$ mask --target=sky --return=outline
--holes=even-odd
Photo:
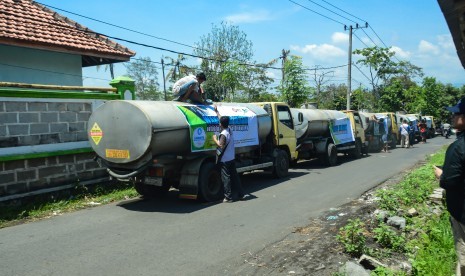
[[[397,61],[406,60],[423,69],[425,76],[434,77],[440,82],[460,86],[465,84],[465,71],[460,62],[444,17],[436,0],[234,0],[196,0],[192,1],[178,0],[165,1],[149,0],[122,1],[118,0],[84,0],[74,1],[52,0],[38,0],[37,2],[99,33],[181,53],[192,54],[194,46],[204,37],[211,33],[213,26],[220,26],[221,22],[226,22],[239,28],[253,45],[253,62],[266,63],[281,56],[282,49],[290,50],[290,54],[302,57],[305,68],[320,68],[316,71],[310,70],[308,78],[312,86],[313,74],[324,74],[327,84],[347,84],[348,76],[348,65],[349,32],[345,27],[368,24],[368,28],[355,29],[352,39],[352,50],[375,46],[388,47],[395,51]],[[137,53],[135,58],[150,57],[152,61],[159,62],[162,57],[177,57],[176,53],[115,40]],[[84,86],[107,86],[111,78],[108,70],[94,67],[83,69]],[[368,70],[359,65],[352,68],[352,88],[360,87],[370,87]],[[126,74],[124,64],[115,64],[115,76]],[[270,69],[268,75],[278,81],[281,77],[281,71]],[[200,63],[197,58],[189,58],[185,64],[196,66]],[[161,88],[161,64],[155,64],[158,69]],[[356,62],[359,56],[353,55],[351,61]]]

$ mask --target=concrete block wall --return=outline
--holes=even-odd
[[[92,104],[88,102],[32,102],[16,101],[7,102],[0,102],[0,149],[9,147],[28,146],[47,144],[70,142],[83,141],[87,141],[87,122],[92,111]]]
[[[45,191],[56,187],[69,188],[80,183],[102,181],[107,179],[108,175],[105,168],[100,168],[98,164],[93,159],[94,153],[82,153],[80,154],[75,154],[37,158],[0,162],[0,197],[11,197],[12,195],[29,194],[36,192]]]
[[[106,170],[100,167],[93,159],[95,154],[91,152],[87,134],[87,122],[93,110],[104,101],[74,99],[0,99],[0,157],[4,156],[6,152],[22,149],[29,153],[42,152],[37,157],[29,155],[25,158],[21,158],[21,154],[12,160],[4,159],[0,160],[0,199],[24,196],[40,193],[55,188],[68,188],[79,183],[99,182],[108,178]],[[66,146],[79,144],[83,151],[75,150],[66,150]],[[63,146],[65,149],[63,154],[57,154],[57,151],[63,151]]]

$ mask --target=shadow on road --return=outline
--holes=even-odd
[[[180,214],[191,213],[217,204],[222,203],[222,201],[210,202],[203,202],[178,198],[179,194],[179,191],[175,189],[171,189],[168,193],[158,198],[148,199],[140,198],[124,201],[117,205],[130,211],[143,212],[179,213]],[[263,172],[246,173],[240,177],[245,192],[251,195],[245,200],[248,201],[258,198],[253,194],[259,191],[282,183],[292,178],[299,177],[307,173],[292,171],[290,171],[288,176],[283,178],[277,179],[272,177],[271,173]]]

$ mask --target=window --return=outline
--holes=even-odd
[[[293,123],[292,120],[292,116],[291,116],[289,108],[286,106],[279,106],[277,107],[278,111],[278,118],[280,122],[292,129],[294,129]]]

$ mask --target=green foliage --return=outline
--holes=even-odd
[[[342,243],[344,247],[346,252],[351,255],[357,257],[361,256],[364,252],[366,248],[365,244],[366,238],[364,234],[365,230],[365,224],[358,218],[353,220],[349,220],[347,225],[339,229],[339,233],[337,236],[337,240]]]
[[[423,232],[420,238],[412,243],[409,247],[414,247],[419,248],[416,252],[412,252],[413,259],[412,261],[413,275],[453,275],[456,257],[449,219],[448,213],[444,213],[438,220],[428,220],[423,226]]]
[[[281,95],[282,100],[288,103],[292,107],[298,107],[305,102],[308,98],[310,93],[310,89],[306,80],[306,72],[302,62],[302,57],[290,56],[284,64],[283,73],[284,71],[284,79],[281,85],[278,89]]]
[[[406,272],[402,271],[392,271],[391,269],[380,266],[378,267],[370,273],[370,275],[383,276],[403,276],[407,275]]]
[[[128,77],[129,75],[135,82],[136,98],[143,100],[162,100],[163,96],[159,89],[159,85],[157,81],[158,72],[156,67],[149,57],[144,57],[136,60],[123,65],[126,67]]]
[[[435,177],[432,168],[427,166],[423,166],[410,174],[401,182],[397,185],[395,189],[386,189],[378,190],[376,194],[380,199],[379,204],[379,208],[390,211],[396,211],[405,206],[410,206],[424,202],[432,192],[437,183],[432,185],[435,181]]]
[[[213,25],[210,33],[201,37],[194,50],[194,54],[208,58],[202,60],[201,69],[207,76],[207,80],[203,85],[207,94],[207,98],[213,99],[214,101],[223,100],[232,100],[235,96],[236,90],[247,89],[251,86],[251,81],[248,76],[252,74],[256,85],[257,82],[264,87],[271,81],[265,76],[265,69],[257,67],[254,69],[245,64],[250,64],[253,56],[252,42],[247,39],[247,35],[239,29],[239,27],[222,22],[220,26]]]
[[[379,198],[378,208],[389,211],[393,214],[413,207],[419,212],[419,216],[407,219],[407,226],[405,232],[399,232],[383,223],[379,224],[371,233],[367,232],[366,236],[373,236],[374,240],[381,246],[381,250],[370,248],[366,245],[361,245],[361,240],[355,239],[364,231],[360,225],[351,221],[341,229],[337,239],[344,244],[346,252],[352,255],[363,250],[365,254],[379,258],[388,257],[390,252],[397,252],[396,254],[405,254],[412,266],[412,275],[453,275],[456,258],[449,219],[449,215],[446,211],[440,215],[431,212],[431,207],[425,204],[428,198],[434,188],[438,187],[438,182],[434,175],[432,165],[443,165],[446,146],[437,153],[429,157],[426,164],[408,174],[400,183],[388,189],[378,190],[376,194]],[[380,267],[371,272],[371,275],[408,275],[403,271],[397,271]],[[370,225],[365,228],[370,229]]]
[[[18,206],[2,206],[0,214],[0,228],[7,227],[23,221],[28,221],[48,217],[54,214],[59,214],[89,207],[90,202],[103,204],[112,202],[123,199],[137,197],[138,193],[134,189],[131,184],[121,182],[109,183],[102,185],[96,185],[91,187],[77,184],[73,190],[60,194],[38,196]]]
[[[356,50],[352,53],[363,56],[356,63],[368,67],[370,73],[371,79],[372,91],[374,94],[377,101],[379,98],[379,90],[380,86],[379,82],[380,80],[385,81],[390,74],[397,72],[395,67],[395,63],[391,59],[395,53],[388,48],[383,48],[375,46]]]
[[[406,241],[404,233],[398,233],[391,227],[383,223],[381,223],[378,227],[373,230],[375,239],[382,247],[391,249],[396,252],[405,252],[405,243]]]

